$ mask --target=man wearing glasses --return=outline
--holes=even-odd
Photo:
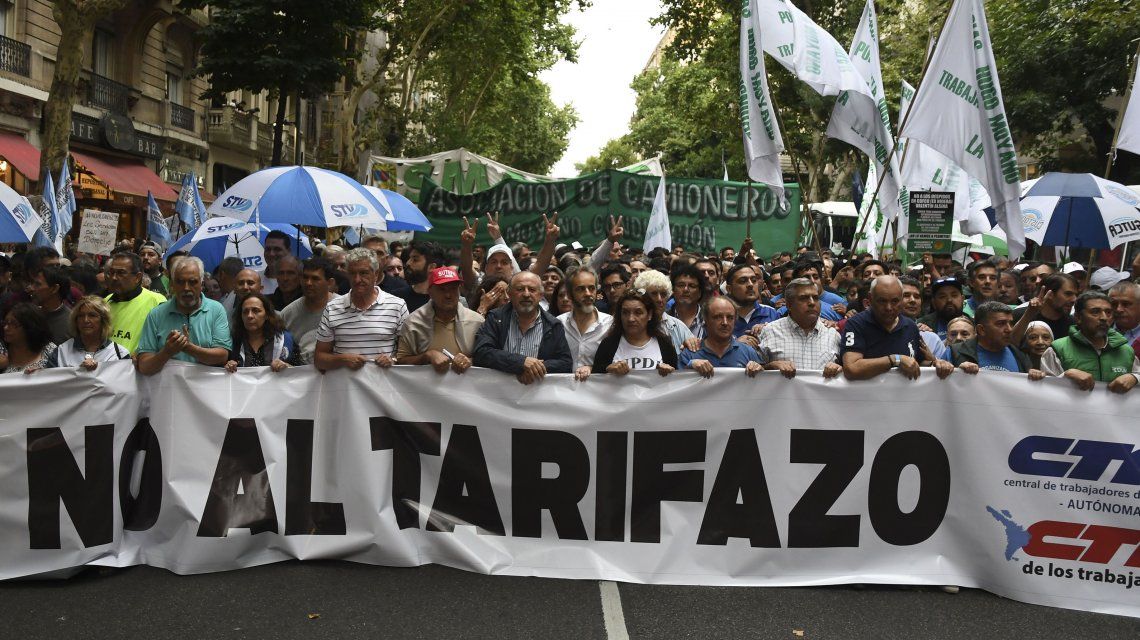
[[[162,294],[146,289],[142,285],[143,266],[140,255],[128,252],[114,254],[105,269],[105,278],[108,289],[111,293],[105,299],[110,309],[112,324],[111,340],[123,347],[131,353],[136,353],[143,325],[147,316],[152,309],[167,301]]]

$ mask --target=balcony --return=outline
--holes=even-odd
[[[31,49],[29,45],[4,36],[0,36],[0,71],[6,71],[30,78]]]
[[[211,145],[257,155],[267,160],[271,154],[273,125],[260,122],[253,114],[241,111],[231,106],[209,109],[207,121],[208,125],[208,140]],[[284,135],[282,159],[287,162],[292,160],[292,139],[291,128],[286,127]]]
[[[169,105],[169,122],[170,126],[191,132],[195,132],[196,124],[195,111],[191,108],[171,102]]]
[[[86,105],[123,115],[128,115],[132,102],[132,91],[131,87],[102,76],[92,73],[89,78]]]

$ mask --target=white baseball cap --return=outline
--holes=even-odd
[[[1078,272],[1083,273],[1087,273],[1086,268],[1081,264],[1077,262],[1070,262],[1063,265],[1062,269],[1062,273],[1067,274],[1077,273]]]
[[[1124,271],[1118,271],[1108,266],[1097,269],[1092,275],[1090,281],[1090,288],[1099,289],[1106,292],[1120,282],[1127,280],[1131,277],[1130,272]]]

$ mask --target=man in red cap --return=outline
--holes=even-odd
[[[398,364],[424,365],[429,363],[438,373],[445,373],[449,368],[457,373],[464,373],[471,365],[476,333],[485,321],[482,315],[459,304],[461,277],[455,269],[448,267],[432,269],[428,276],[428,295],[430,301],[411,313],[404,323],[399,334],[396,358]]]

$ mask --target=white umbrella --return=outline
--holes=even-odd
[[[387,229],[386,217],[390,213],[376,197],[353,179],[338,172],[307,166],[266,168],[244,178],[222,193],[207,209],[209,216],[223,216],[247,222],[255,217],[263,223],[284,223],[314,227],[360,226],[382,229]]]

